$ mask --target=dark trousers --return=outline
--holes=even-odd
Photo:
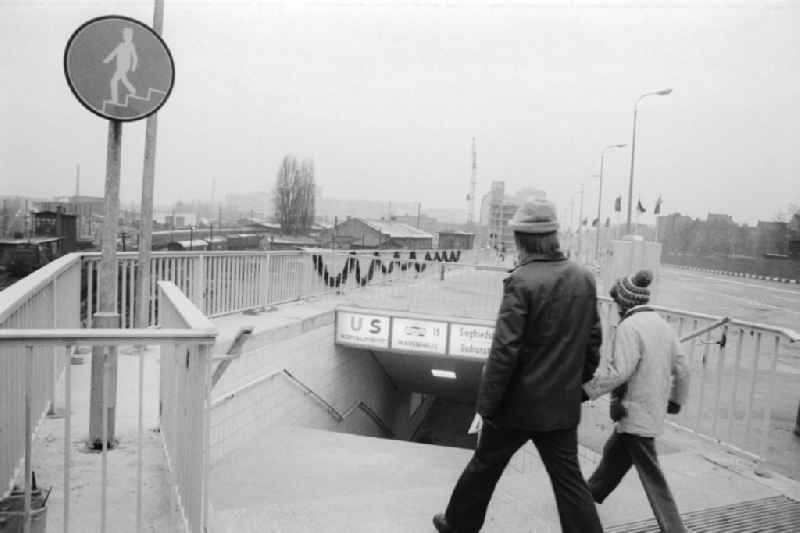
[[[616,488],[633,464],[635,466],[654,514],[662,532],[669,533],[685,533],[686,531],[666,480],[660,468],[653,438],[621,433],[615,431],[604,446],[602,460],[588,482],[594,500],[600,504]]]
[[[563,533],[602,533],[602,527],[590,492],[579,467],[577,453],[577,429],[534,432],[497,428],[485,423],[475,453],[456,484],[445,514],[448,522],[460,533],[477,533],[483,525],[487,508],[499,478],[515,452],[530,439],[535,444],[550,478],[555,496]]]

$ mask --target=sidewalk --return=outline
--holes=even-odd
[[[138,357],[134,347],[122,347],[118,359],[119,374],[116,430],[117,446],[108,452],[107,531],[124,533],[136,531],[136,476],[138,425]],[[70,499],[70,532],[94,532],[99,530],[101,521],[102,454],[87,449],[86,443],[88,436],[91,353],[81,354],[83,365],[72,365],[72,393]],[[145,351],[144,392],[143,499],[143,531],[164,532],[181,531],[180,522],[171,488],[158,427],[159,370],[158,347],[152,346]],[[56,406],[61,418],[45,418],[40,425],[32,454],[33,469],[40,487],[53,487],[47,506],[47,532],[63,532],[64,508],[64,380],[63,376],[57,387]]]
[[[433,514],[444,509],[455,481],[472,454],[469,450],[364,437],[293,427],[275,428],[225,459],[213,469],[211,482],[212,524],[215,533],[279,532],[284,533],[318,532],[333,533],[400,533],[433,531],[430,520]],[[749,475],[735,461],[716,451],[680,448],[662,457],[662,462],[682,513],[788,495],[800,499],[799,483],[791,482],[783,487],[779,483]],[[488,512],[484,533],[560,532],[550,483],[534,449],[526,447],[515,456],[499,483]],[[608,527],[651,518],[652,514],[636,475],[630,472],[615,493],[598,509],[604,526]],[[593,467],[591,453],[581,453],[583,471],[588,475]],[[769,516],[762,516],[763,531],[770,531]],[[753,530],[730,528],[731,532]]]

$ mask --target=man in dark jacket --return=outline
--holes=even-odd
[[[602,529],[591,494],[579,468],[577,453],[577,430],[583,398],[582,383],[591,379],[598,364],[602,332],[596,302],[596,289],[593,275],[585,268],[566,259],[559,248],[555,208],[552,203],[539,199],[529,201],[518,210],[510,222],[519,252],[519,263],[504,281],[504,291],[490,352],[478,392],[476,420],[481,427],[476,451],[457,483],[445,512],[434,516],[434,524],[441,533],[477,533],[484,523],[486,510],[497,482],[514,453],[530,439],[536,447],[551,479],[563,532],[570,533],[600,533]]]

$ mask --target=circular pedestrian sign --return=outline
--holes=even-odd
[[[64,55],[64,67],[68,85],[80,103],[90,111],[106,119],[121,121],[135,121],[155,113],[168,99],[174,83],[174,63],[170,51],[161,37],[145,24],[129,17],[112,15],[92,19],[80,26],[68,40]]]

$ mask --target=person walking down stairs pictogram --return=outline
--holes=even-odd
[[[103,63],[108,63],[116,58],[116,70],[110,81],[111,98],[111,102],[115,104],[120,104],[118,96],[118,83],[121,81],[131,96],[136,96],[136,89],[130,82],[127,77],[128,72],[135,72],[138,62],[138,58],[133,40],[133,30],[127,27],[122,30],[123,40],[104,60]]]

